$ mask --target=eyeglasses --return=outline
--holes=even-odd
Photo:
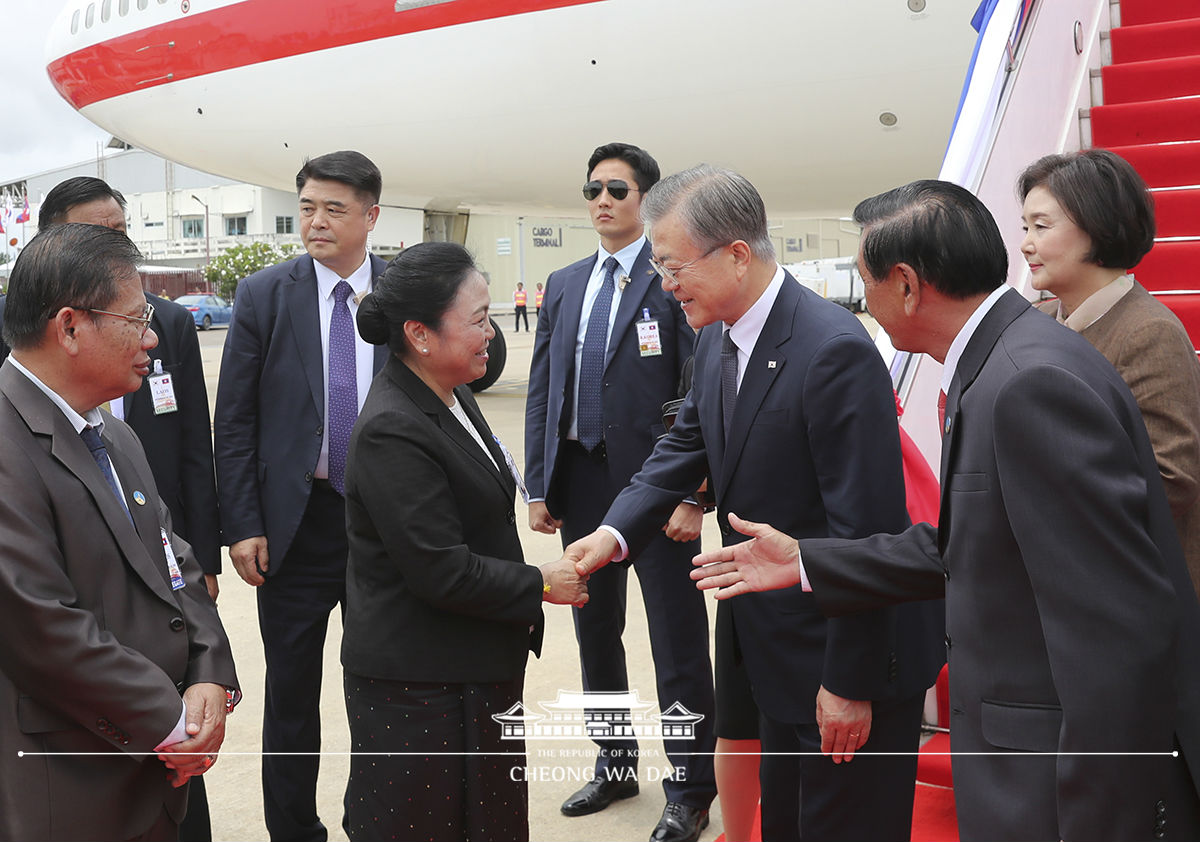
[[[677,274],[678,273],[698,263],[717,251],[724,247],[725,243],[713,247],[707,252],[699,257],[680,266],[676,267],[668,267],[664,265],[656,258],[652,255],[649,259],[650,264],[659,275],[673,283],[678,283]]]
[[[143,337],[149,328],[153,315],[155,311],[153,305],[147,302],[140,317],[134,317],[119,313],[94,308],[78,307],[73,308],[78,309],[93,313],[107,315],[122,319],[126,321],[134,323],[140,326],[140,331],[139,335]]]
[[[625,199],[631,190],[638,191],[637,187],[631,187],[625,180],[614,179],[605,183],[595,180],[590,181],[583,186],[582,191],[585,198],[589,201],[596,199],[606,188],[613,199],[619,201]]]

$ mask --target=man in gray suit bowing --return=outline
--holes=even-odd
[[[330,611],[344,602],[347,548],[343,479],[350,432],[373,378],[388,357],[386,347],[363,342],[354,324],[358,301],[385,267],[384,261],[367,253],[367,240],[380,213],[381,173],[361,152],[340,151],[308,160],[296,177],[302,238],[308,254],[251,275],[239,284],[221,366],[214,420],[214,446],[222,527],[237,574],[256,588],[266,664],[263,746],[264,815],[272,840],[324,841],[328,833],[317,815],[315,799],[320,743],[320,665]]]
[[[719,597],[803,584],[826,615],[837,616],[896,602],[945,596],[954,784],[962,840],[1200,839],[1196,765],[1200,753],[1200,615],[1141,413],[1121,377],[1088,341],[1038,312],[1005,283],[1008,257],[987,207],[965,189],[946,182],[922,180],[859,203],[854,217],[864,228],[858,259],[869,307],[899,349],[927,353],[944,363],[940,527],[918,524],[899,535],[878,535],[858,540],[795,540],[765,524],[729,519],[749,540],[696,558],[703,587],[720,587]]]

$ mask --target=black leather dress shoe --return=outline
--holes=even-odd
[[[650,842],[696,842],[700,834],[709,824],[709,811],[677,802],[667,802],[662,815],[650,838]]]
[[[573,817],[586,815],[602,811],[614,801],[634,797],[640,792],[637,780],[608,780],[600,777],[596,777],[571,796],[562,804],[561,811],[564,815]]]

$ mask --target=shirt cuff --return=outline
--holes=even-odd
[[[801,554],[798,547],[797,554],[797,560],[799,567],[799,575],[801,587],[804,592],[812,592],[812,587],[805,570]]]
[[[155,752],[190,738],[186,731],[186,715],[187,711],[186,704],[181,698],[181,704],[182,710],[178,721],[174,728],[166,738],[155,747]]]
[[[613,557],[610,561],[623,561],[629,556],[628,546],[626,541],[619,531],[609,525],[603,524],[598,528],[607,532],[617,540],[620,550],[619,554]]]

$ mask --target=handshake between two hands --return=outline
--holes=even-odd
[[[768,525],[744,520],[731,513],[728,518],[731,526],[740,533],[749,536],[749,540],[697,555],[693,560],[695,567],[690,576],[701,590],[713,590],[716,599],[725,599],[745,593],[789,587],[799,583],[798,545],[796,540]],[[543,579],[549,586],[545,599],[554,603],[581,606],[587,602],[587,580],[590,574],[608,564],[622,551],[615,536],[606,530],[599,529],[567,546],[560,560],[541,566]]]

